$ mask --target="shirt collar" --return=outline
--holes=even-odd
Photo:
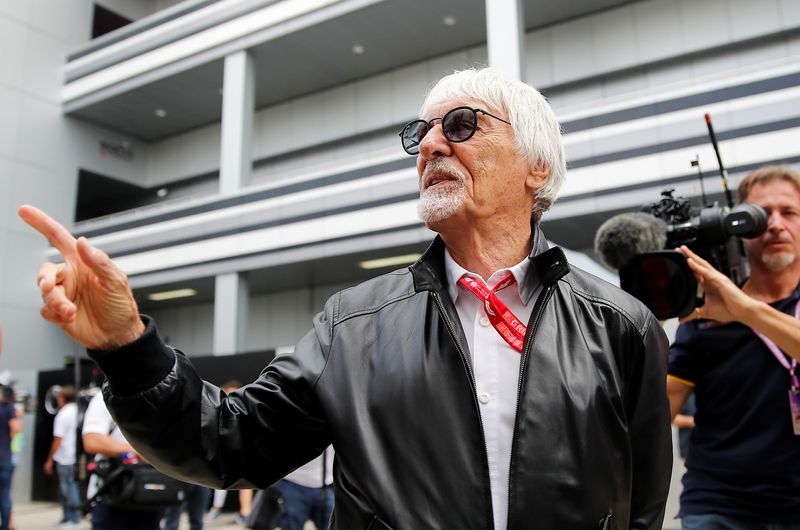
[[[510,268],[497,271],[490,277],[488,281],[477,274],[465,269],[455,262],[448,250],[446,247],[444,251],[445,257],[444,261],[447,279],[448,292],[452,300],[456,301],[459,293],[458,280],[465,274],[479,278],[491,288],[497,283],[504,271],[509,271],[515,276],[516,284],[520,298],[524,305],[528,305],[534,293],[537,282],[535,278],[535,270],[531,265],[529,258],[527,257],[517,264]]]

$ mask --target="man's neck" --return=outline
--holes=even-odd
[[[773,271],[769,269],[763,264],[751,262],[751,274],[743,287],[743,291],[750,296],[767,303],[775,302],[789,297],[796,288],[800,280],[800,262],[796,262],[785,268],[779,271]]]
[[[496,227],[471,227],[467,230],[458,230],[451,233],[440,233],[451,256],[460,266],[469,271],[478,274],[483,278],[487,279],[498,270],[510,268],[519,263],[527,257],[531,251],[532,235],[530,224],[526,224],[524,228],[506,226],[502,228]]]

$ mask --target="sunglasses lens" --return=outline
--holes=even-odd
[[[402,133],[401,137],[404,150],[410,154],[417,154],[419,151],[419,145],[429,129],[428,124],[424,121],[418,120],[407,124]]]
[[[477,122],[476,118],[476,114],[472,109],[462,108],[452,110],[443,119],[442,125],[445,135],[450,141],[457,142],[465,141],[473,135],[476,129]]]

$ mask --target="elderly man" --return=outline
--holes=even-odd
[[[800,384],[796,362],[800,359],[800,210],[800,174],[785,167],[766,166],[748,175],[739,185],[739,199],[763,206],[769,215],[767,231],[758,238],[746,241],[752,273],[741,289],[685,247],[681,248],[706,292],[706,302],[680,326],[670,352],[668,391],[673,417],[693,391],[696,399],[695,428],[691,434],[680,514],[684,530],[748,530],[753,529],[800,530]]]
[[[219,488],[265,487],[319,454],[331,443],[337,452],[334,474],[335,506],[329,529],[528,529],[660,529],[671,468],[671,445],[665,383],[667,341],[656,320],[642,305],[619,290],[569,266],[561,249],[549,249],[537,222],[552,203],[564,178],[565,162],[559,127],[545,99],[534,89],[488,69],[463,71],[443,78],[427,97],[420,118],[401,130],[402,147],[418,161],[421,219],[439,235],[418,262],[332,296],[292,354],[278,356],[254,383],[228,395],[199,378],[186,358],[161,342],[151,319],[139,315],[123,275],[106,256],[83,239],[75,241],[62,227],[35,209],[23,207],[19,214],[64,253],[65,265],[45,264],[38,275],[45,304],[41,313],[87,346],[108,377],[105,397],[126,434],[149,460],[168,473]]]

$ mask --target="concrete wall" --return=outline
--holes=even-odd
[[[650,0],[620,7],[587,17],[529,32],[526,37],[526,81],[546,93],[558,115],[636,96],[651,95],[679,86],[690,86],[702,80],[753,65],[800,55],[800,9],[797,2],[773,0],[755,6],[747,0],[711,0],[700,2],[677,0]],[[454,69],[487,63],[485,47],[480,46],[261,109],[254,118],[252,159],[265,161],[253,174],[252,183],[277,182],[303,170],[395,149],[396,136],[393,131],[380,134],[368,133],[401,124],[417,115],[423,94],[438,78]],[[219,170],[219,124],[188,132],[153,144],[147,150],[147,184],[162,183]],[[356,139],[339,141],[334,147],[314,148],[349,135]],[[337,124],[337,128],[315,126],[320,121]]]
[[[60,105],[61,67],[67,52],[88,39],[92,10],[90,1],[2,0],[0,5],[0,107],[0,322],[4,329],[4,348],[0,361],[0,369],[9,369],[24,389],[35,390],[36,371],[63,367],[65,356],[73,355],[77,348],[59,330],[44,322],[38,315],[39,299],[35,281],[36,270],[45,257],[48,242],[27,228],[15,216],[16,207],[23,203],[32,203],[47,210],[60,219],[70,221],[74,207],[78,159],[83,157],[75,148],[74,137],[79,128],[62,117]],[[32,417],[26,417],[24,424],[27,446],[14,480],[13,497],[26,500],[30,494],[30,450],[34,436]]]

